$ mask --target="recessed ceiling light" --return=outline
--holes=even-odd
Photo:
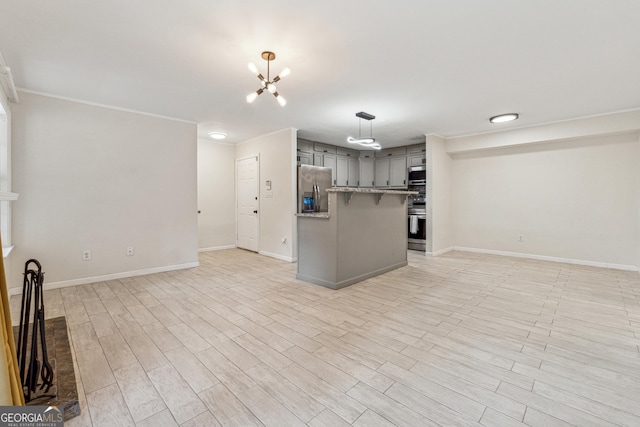
[[[224,139],[227,137],[227,134],[222,132],[209,132],[209,135],[211,138],[219,140]]]
[[[519,115],[515,113],[507,113],[509,114],[504,114],[495,116],[490,118],[490,122],[493,123],[501,123],[511,121],[518,119]]]

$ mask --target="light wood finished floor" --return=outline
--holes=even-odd
[[[74,353],[83,414],[66,426],[215,426],[219,425],[316,426],[519,426],[640,426],[640,277],[638,273],[458,252],[433,258],[409,253],[409,266],[337,291],[295,280],[295,265],[240,250],[201,253],[199,268],[45,291],[46,317],[67,316]],[[13,320],[18,320],[20,297],[12,297]]]

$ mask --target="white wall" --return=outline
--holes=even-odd
[[[297,129],[285,129],[246,141],[237,145],[236,152],[236,161],[253,156],[259,156],[259,253],[289,261],[294,260],[297,224],[295,214],[297,207],[295,203],[296,193],[296,155]],[[269,179],[272,183],[271,195],[265,191],[265,183]],[[281,243],[281,238],[286,238],[286,243]]]
[[[429,153],[430,161],[429,165],[431,182],[431,201],[430,205],[432,218],[431,239],[431,253],[436,255],[452,249],[454,244],[454,236],[452,222],[452,202],[451,198],[452,192],[452,162],[451,157],[446,153],[445,139],[432,135],[426,135],[427,150]]]
[[[198,209],[200,213],[198,217],[198,249],[203,250],[212,250],[236,246],[235,178],[235,145],[221,143],[210,140],[199,139],[197,144],[198,150],[197,156],[198,168]]]
[[[14,273],[9,287],[21,287],[21,267],[28,258],[38,258],[44,266],[46,284],[63,284],[82,283],[105,277],[123,276],[142,271],[165,270],[197,265],[196,125],[188,123],[21,92],[19,104],[12,105],[13,191],[20,193],[20,199],[14,203],[13,230],[14,251],[10,257]],[[81,254],[86,248],[92,251],[92,261],[82,261]],[[128,245],[135,247],[135,256],[125,256]]]
[[[455,232],[455,245],[458,247],[553,258],[631,269],[638,267],[640,242],[640,162],[640,143],[637,132],[616,135],[588,137],[521,146],[517,146],[518,138],[512,133],[514,146],[453,155],[453,225]],[[495,136],[503,142],[509,135],[502,134]],[[519,235],[524,235],[524,242],[518,242]]]

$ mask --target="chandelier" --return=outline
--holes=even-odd
[[[286,101],[278,92],[275,84],[282,78],[290,74],[290,69],[286,68],[272,80],[270,78],[270,62],[276,58],[275,53],[268,51],[264,51],[261,55],[262,58],[267,61],[267,78],[265,79],[263,75],[259,71],[255,64],[249,62],[248,67],[250,71],[256,74],[262,85],[258,90],[250,94],[246,98],[247,102],[251,103],[266,90],[274,95],[281,106],[286,106]]]
[[[355,114],[359,119],[359,127],[358,138],[354,138],[350,136],[346,139],[348,143],[357,144],[368,148],[377,150],[381,149],[381,145],[374,140],[376,139],[372,137],[372,121],[376,117],[366,112],[359,112]],[[370,125],[370,133],[369,137],[361,137],[361,127],[362,119],[369,121]]]

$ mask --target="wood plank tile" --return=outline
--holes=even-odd
[[[456,411],[400,383],[394,383],[384,394],[420,414],[436,424],[446,426],[478,426],[478,423],[473,419],[462,413]]]
[[[147,372],[149,378],[164,401],[176,421],[180,424],[206,411],[208,409],[173,367],[168,364]]]
[[[220,383],[200,393],[199,396],[220,423],[225,426],[264,426],[247,407],[223,384]]]
[[[87,394],[88,407],[90,411],[92,424],[94,427],[131,426],[136,426],[131,416],[118,387],[116,384],[113,384]]]
[[[437,427],[437,424],[385,395],[362,383],[359,383],[350,390],[347,395],[362,403],[394,424],[398,426],[432,426]]]
[[[218,427],[222,425],[218,421],[209,410],[203,413],[182,424],[181,427]]]
[[[82,352],[76,351],[75,353],[80,376],[86,393],[90,393],[108,386],[116,382],[106,358],[101,349],[97,350],[91,350]]]
[[[362,414],[353,424],[354,427],[395,427],[395,424],[373,411],[369,409]]]
[[[164,353],[174,367],[191,388],[197,393],[207,389],[220,382],[200,361],[195,355],[183,347]]]
[[[339,391],[323,380],[294,363],[280,371],[281,375],[300,388],[319,402],[348,422],[352,423],[366,410],[366,406]]]
[[[166,409],[166,406],[149,379],[141,365],[136,363],[119,369],[114,370],[114,375],[117,381],[124,399],[135,422],[140,422]]]
[[[343,419],[328,409],[326,409],[307,424],[311,427],[348,427],[352,425],[348,423]]]
[[[292,363],[292,361],[277,351],[268,346],[248,333],[245,333],[232,339],[250,353],[257,359],[269,366],[278,371]]]
[[[272,426],[276,427],[285,426],[296,426],[303,427],[307,425],[298,418],[277,400],[258,385],[238,394],[238,397],[251,412],[266,426]]]
[[[523,427],[527,425],[520,421],[512,418],[508,416],[501,412],[495,410],[491,408],[487,408],[480,421],[480,424],[489,427],[495,426],[508,427]],[[531,410],[531,408],[527,408],[527,411]]]
[[[294,346],[283,353],[289,358],[298,364],[319,377],[337,389],[345,392],[358,383],[357,379],[310,353],[296,346]]]
[[[210,348],[195,354],[195,355],[216,377],[221,382],[233,392],[236,394],[248,389],[255,385],[255,382],[236,365],[214,348]]]
[[[348,374],[377,390],[383,392],[395,381],[366,366],[354,360],[349,358],[338,352],[324,346],[313,353],[317,357],[334,366],[345,371]]]
[[[612,426],[616,425],[601,418],[590,415],[584,412],[537,394],[503,382],[499,387],[497,392],[525,404],[530,407],[546,414],[570,423],[583,426]]]
[[[278,400],[300,419],[305,422],[308,422],[322,412],[326,408],[324,406],[302,390],[286,379],[274,370],[262,364],[248,370],[247,374],[253,378],[261,387]]]
[[[130,365],[138,363],[137,359],[120,333],[117,333],[112,335],[106,336],[99,339],[105,356],[112,370],[116,370]]]
[[[408,387],[454,410],[463,414],[476,421],[480,419],[485,409],[485,406],[457,392],[421,376],[403,369],[390,363],[385,363],[378,371]]]

